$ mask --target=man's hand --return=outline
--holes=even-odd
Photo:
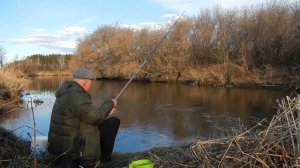
[[[109,117],[116,116],[117,112],[118,112],[116,108],[113,108],[110,112],[108,116]]]
[[[113,103],[114,103],[114,107],[118,106],[117,105],[117,99],[112,99]]]

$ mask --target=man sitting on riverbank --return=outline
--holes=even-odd
[[[90,89],[96,77],[92,72],[86,69],[79,68],[74,71],[73,76],[73,81],[65,81],[55,93],[56,99],[52,111],[50,126],[48,137],[48,152],[55,157],[55,163],[56,167],[68,168],[77,167],[81,164],[85,167],[93,166],[96,161],[100,159],[102,163],[111,162],[111,156],[115,140],[120,124],[120,120],[114,116],[116,112],[115,106],[117,105],[117,100],[113,99],[111,100],[107,100],[98,108],[92,105],[91,96],[87,93]]]

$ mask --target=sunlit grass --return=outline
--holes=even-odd
[[[9,90],[11,92],[12,96],[17,96],[17,93],[21,90],[28,86],[29,82],[29,81],[24,74],[24,73],[17,69],[11,68],[1,68],[0,71],[0,86],[2,89],[5,88]]]
[[[21,90],[27,87],[29,83],[29,80],[21,71],[11,67],[9,68],[1,68],[0,71],[0,113],[7,112],[11,111],[11,110],[16,108],[18,103],[20,102],[20,96]]]
[[[66,70],[64,71],[38,71],[36,75],[37,76],[71,76],[72,74],[70,71]]]

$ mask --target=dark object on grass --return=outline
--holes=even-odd
[[[33,100],[33,101],[35,105],[39,105],[43,103],[43,100],[37,99]]]
[[[296,87],[295,89],[295,93],[298,94],[300,94],[300,87]]]
[[[9,100],[11,97],[10,92],[6,89],[0,89],[0,99],[5,100]]]

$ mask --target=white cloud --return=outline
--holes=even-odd
[[[75,47],[76,47],[77,43],[76,41],[58,41],[53,43],[49,43],[41,44],[41,45],[47,48],[51,49],[69,53],[74,51]]]
[[[68,27],[62,30],[57,31],[58,35],[57,36],[61,38],[69,39],[73,39],[75,37],[79,37],[84,34],[88,32],[86,28],[81,27],[77,26],[72,26],[74,27]]]
[[[137,24],[133,24],[121,25],[121,27],[130,28],[134,29],[139,30],[146,28],[152,30],[158,30],[164,28],[166,27],[164,26],[169,26],[165,23],[173,24],[175,20],[177,20],[180,16],[175,13],[167,13],[169,14],[164,14],[160,17],[167,18],[167,21],[165,22],[141,22]],[[182,17],[184,17],[183,15]]]
[[[94,21],[96,19],[92,18],[86,18],[88,19],[84,19],[79,22],[81,24],[89,23]]]
[[[231,8],[239,8],[248,6],[261,4],[265,4],[269,2],[272,2],[272,0],[152,0],[156,3],[168,9],[170,9],[179,12],[187,11],[186,13],[190,15],[194,15],[204,9],[211,9],[214,7],[219,6],[226,9]],[[298,0],[285,0],[285,2],[295,2]]]
[[[7,41],[4,42],[4,44],[37,44],[44,47],[58,51],[62,51],[64,52],[69,51],[69,52],[74,50],[76,46],[77,42],[77,39],[81,37],[89,31],[83,27],[77,26],[73,26],[71,27],[67,27],[61,30],[57,30],[56,32],[49,32],[44,29],[34,29],[28,36],[14,39]]]
[[[156,22],[140,22],[142,23],[138,23],[137,25],[132,24],[130,25],[121,25],[121,27],[130,28],[138,30],[140,30],[144,28],[146,28],[152,30],[156,30],[162,28],[163,25],[164,27],[164,24]]]
[[[180,12],[187,10],[188,13],[193,13],[201,9],[201,6],[207,6],[207,4],[210,4],[212,0],[152,0],[162,6],[167,8],[173,10]]]
[[[178,14],[173,13],[169,13],[167,14],[163,14],[162,17],[165,18],[169,19],[173,19],[178,17]]]

